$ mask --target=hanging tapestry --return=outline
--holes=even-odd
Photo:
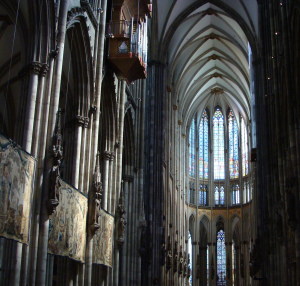
[[[107,266],[112,267],[113,237],[114,217],[103,210],[100,211],[99,221],[100,227],[96,232],[94,236],[93,243],[93,263],[98,264],[106,265]]]
[[[26,244],[28,243],[28,239],[30,216],[34,178],[35,164],[36,160],[12,141],[0,133],[0,236],[15,240]]]
[[[59,198],[59,203],[54,212],[50,217],[49,226],[48,252],[55,255],[66,256],[76,261],[85,262],[86,230],[88,203],[87,197],[70,185],[60,179]]]

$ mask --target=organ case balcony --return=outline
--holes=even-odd
[[[120,21],[111,21],[109,25],[107,35],[109,47],[108,50],[108,58],[115,68],[117,73],[120,74],[130,83],[138,79],[145,79],[147,75],[147,28],[146,21],[139,23],[133,21],[133,19],[129,22],[124,20]]]

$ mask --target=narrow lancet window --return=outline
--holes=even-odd
[[[232,110],[230,110],[228,117],[228,125],[229,145],[229,161],[230,179],[233,179],[238,178],[239,174],[239,170],[238,151],[238,129],[236,120]]]
[[[214,147],[214,179],[217,180],[223,179],[225,178],[224,165],[224,117],[220,109],[218,108],[217,108],[214,114],[213,119],[213,125]]]
[[[222,230],[220,230],[217,234],[217,285],[226,285],[226,255],[225,236],[225,232]]]

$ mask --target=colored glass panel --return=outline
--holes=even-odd
[[[216,185],[215,190],[215,205],[219,205],[219,189]]]
[[[248,142],[247,129],[247,125],[246,127],[243,117],[241,123],[242,142],[242,166],[243,176],[249,175],[248,174]]]
[[[224,165],[224,118],[222,113],[220,109],[218,108],[217,108],[214,114],[213,119],[213,123],[214,149],[214,179],[223,179],[225,178]]]
[[[228,125],[229,145],[229,165],[230,177],[231,179],[238,178],[239,174],[239,170],[238,151],[238,129],[236,120],[232,110],[229,112],[228,119]]]
[[[199,129],[199,178],[202,179],[208,179],[208,163],[209,165],[208,156],[208,134],[209,136],[208,127],[208,115],[206,111],[204,111],[200,122]]]
[[[207,185],[204,185],[204,189],[202,184],[201,186],[200,184],[199,197],[199,204],[202,205],[207,205]]]
[[[223,205],[225,204],[225,193],[223,185],[220,189],[220,204]]]
[[[226,285],[226,255],[225,236],[225,232],[222,230],[220,230],[217,234],[217,278],[217,285]]]

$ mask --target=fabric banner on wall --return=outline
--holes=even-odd
[[[96,232],[94,236],[93,243],[93,263],[98,264],[106,265],[107,266],[112,267],[113,239],[113,237],[114,217],[103,210],[100,211],[99,221],[100,227]]]
[[[77,261],[84,262],[85,260],[86,232],[86,226],[88,205],[88,201],[87,197],[70,185],[60,179],[59,198],[59,203],[54,212],[50,217],[49,230],[48,253],[62,256],[66,256]]]
[[[15,240],[26,244],[28,243],[28,239],[32,194],[34,181],[35,165],[36,159],[23,150],[4,135],[0,134],[0,236]]]

